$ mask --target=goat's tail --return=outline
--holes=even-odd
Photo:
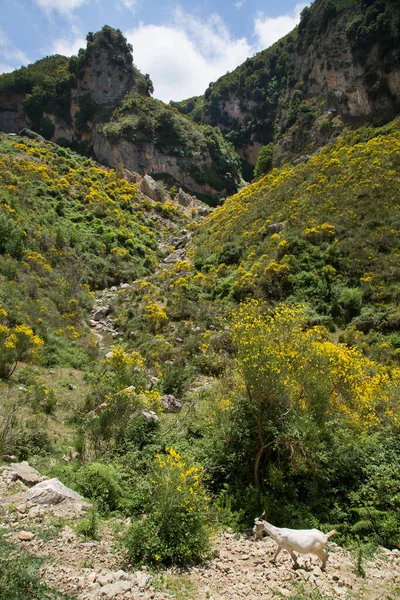
[[[326,534],[326,536],[328,539],[337,533],[336,529],[331,531]]]

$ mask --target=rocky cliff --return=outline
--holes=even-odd
[[[187,102],[175,103],[179,110],[193,115],[202,122],[219,126],[227,138],[234,142],[236,149],[245,160],[254,166],[262,144],[274,143],[274,163],[278,164],[304,153],[310,153],[335,138],[344,126],[359,126],[366,123],[382,124],[392,119],[400,111],[400,5],[395,0],[316,0],[310,7],[303,10],[299,26],[287,36],[268,49],[247,60],[238,68],[209,86],[203,98],[191,99],[189,111]]]
[[[28,67],[0,77],[0,130],[11,133],[28,126],[48,139],[93,155],[102,163],[111,167],[125,167],[143,174],[147,173],[162,179],[169,185],[176,184],[210,200],[235,192],[241,180],[239,160],[232,147],[212,128],[194,124],[175,109],[151,98],[152,84],[148,75],[144,75],[133,65],[132,48],[120,32],[105,25],[101,31],[87,36],[87,47],[69,60],[60,56],[48,57]]]

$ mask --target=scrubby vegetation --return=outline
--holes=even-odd
[[[2,137],[1,271],[2,391],[0,438],[2,452],[33,460],[48,476],[57,476],[95,503],[96,511],[81,524],[81,535],[98,536],[97,514],[104,518],[120,513],[133,519],[120,541],[130,561],[140,564],[184,564],[201,560],[209,551],[209,534],[218,521],[241,529],[266,507],[270,520],[295,526],[326,525],[338,527],[343,541],[360,538],[393,547],[399,547],[398,408],[399,386],[397,314],[398,208],[399,122],[384,127],[348,133],[304,164],[275,170],[232,197],[195,230],[194,243],[187,256],[159,270],[157,239],[161,232],[157,214],[168,205],[138,199],[137,186],[67,150],[36,139]],[[103,359],[86,324],[94,290],[127,280],[132,284],[115,296],[112,321],[125,335]],[[48,367],[86,369],[77,391],[46,376]],[[163,413],[162,395],[173,393],[183,401],[184,418]],[[184,216],[172,204],[167,216],[186,224]],[[50,452],[55,458],[70,453],[71,460],[45,461]],[[62,437],[51,434],[64,421]]]
[[[397,399],[399,380],[396,320],[398,295],[396,271],[398,247],[397,165],[399,157],[399,121],[386,127],[349,133],[304,164],[274,171],[229,199],[198,228],[189,259],[178,261],[171,267],[133,285],[117,307],[117,326],[136,333],[130,344],[145,358],[147,367],[162,376],[158,388],[168,390],[171,368],[180,393],[194,409],[176,429],[168,430],[170,420],[162,416],[157,435],[149,438],[150,445],[158,438],[202,464],[211,480],[208,484],[222,519],[234,525],[249,523],[264,505],[273,520],[299,526],[317,522],[338,526],[344,537],[362,535],[393,547],[398,544],[396,529],[399,517],[395,498],[399,488],[396,452],[398,441]],[[380,477],[389,491],[383,495]],[[193,381],[209,382],[197,388]],[[239,301],[244,305],[230,312]]]
[[[374,355],[381,360],[397,360],[397,318],[398,286],[397,282],[398,226],[397,181],[394,175],[398,168],[399,152],[399,121],[381,129],[367,129],[343,136],[336,145],[329,146],[304,164],[272,171],[268,176],[229,199],[221,209],[210,217],[206,228],[200,232],[194,257],[194,265],[204,273],[204,286],[216,299],[233,298],[240,300],[252,296],[271,301],[286,299],[297,302],[307,302],[312,309],[310,318],[329,326],[343,328],[342,338],[349,343],[362,347],[372,343]]]
[[[2,331],[0,369],[3,376],[11,374],[16,364],[26,357],[30,347],[39,345],[39,339],[43,341],[42,359],[47,366],[62,364],[80,368],[96,356],[96,343],[85,322],[93,300],[93,291],[150,273],[157,265],[157,226],[154,222],[159,207],[149,201],[139,203],[137,186],[117,177],[114,171],[101,168],[66,149],[27,138],[2,136],[1,140],[0,249],[3,258],[0,269],[0,315]],[[174,209],[169,218],[179,220],[180,211]]]
[[[136,176],[123,170],[103,169],[90,160],[36,136],[0,136],[0,453],[30,460],[45,475],[58,478],[90,500],[94,508],[75,530],[87,539],[101,537],[100,520],[118,519],[118,548],[129,565],[194,565],[209,556],[211,532],[226,525],[243,531],[263,509],[276,525],[338,529],[340,544],[364,543],[400,549],[400,421],[399,205],[400,119],[385,126],[344,132],[340,138],[295,166],[274,167],[276,145],[270,145],[270,125],[260,113],[260,140],[266,142],[257,166],[258,180],[227,199],[225,203],[200,222],[196,203],[185,211],[175,203],[176,187],[155,202],[139,193]],[[234,191],[238,182],[238,158],[217,129],[202,127],[150,97],[131,93],[115,110],[107,123],[96,124],[111,143],[121,139],[153,144],[180,161],[198,182]],[[315,28],[322,34],[332,11],[350,9],[354,3],[320,1],[314,3],[326,13],[306,9],[297,32],[230,75],[232,80],[260,60],[251,83],[239,76],[240,84],[272,110],[291,76],[290,54]],[[113,289],[107,311],[119,341],[88,326],[96,293],[126,282],[130,285]],[[110,31],[102,37],[116,64],[130,65],[128,46]],[[22,568],[15,593],[39,594],[36,580]],[[295,123],[298,113],[311,114],[295,89],[287,115]],[[79,72],[97,49],[90,34],[88,56],[81,53],[73,67]],[[0,582],[9,586],[16,565],[8,558]],[[214,161],[207,171],[196,168],[196,160],[208,152]],[[93,107],[88,97],[81,104],[82,126]],[[265,55],[280,75],[273,79],[263,69]],[[202,100],[192,99],[184,110],[200,110]],[[319,129],[328,134],[332,122],[320,121]],[[214,107],[212,87],[204,103]]]

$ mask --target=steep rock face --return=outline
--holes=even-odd
[[[241,157],[254,166],[261,145],[275,143],[275,165],[301,153],[313,151],[336,137],[344,125],[359,126],[367,122],[379,125],[392,120],[400,111],[400,11],[398,3],[391,0],[361,1],[341,0],[315,0],[311,7],[304,9],[300,25],[290,34],[268,49],[247,60],[237,69],[221,78],[207,89],[203,99],[194,99],[192,112],[197,114],[202,103],[202,121],[219,127],[234,144]]]
[[[90,56],[80,75],[77,79],[77,86],[72,95],[74,101],[85,95],[90,94],[92,102],[105,107],[114,107],[117,101],[121,99],[132,87],[133,81],[133,74],[130,69],[122,68],[112,64],[107,53],[103,51]]]
[[[25,127],[32,129],[47,139],[93,153],[100,162],[112,167],[122,166],[135,171],[157,175],[171,185],[176,184],[192,192],[216,198],[236,190],[241,178],[239,160],[234,151],[219,133],[194,123],[172,108],[150,97],[152,85],[148,75],[144,75],[133,65],[132,48],[120,31],[105,26],[101,31],[87,36],[87,47],[69,60],[62,56],[47,57],[28,67],[0,77],[0,129],[9,132],[17,132]]]
[[[25,95],[21,93],[9,92],[0,92],[0,130],[9,133],[17,132],[30,124],[29,120],[23,110],[22,103]]]
[[[97,130],[92,133],[93,150],[97,158],[101,163],[114,168],[121,164],[129,170],[152,175],[163,175],[198,194],[214,194],[215,190],[208,184],[198,185],[189,172],[191,162],[187,159],[165,154],[158,151],[154,144],[147,142],[133,144],[131,141],[121,138],[114,142],[107,139],[101,131]],[[207,153],[196,164],[203,166],[212,164],[211,156]],[[226,189],[220,190],[221,195],[226,194]]]

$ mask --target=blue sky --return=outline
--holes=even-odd
[[[85,36],[88,31],[97,31],[105,24],[121,29],[133,46],[134,62],[142,72],[151,74],[155,89],[154,96],[165,101],[178,100],[203,93],[210,82],[238,66],[249,56],[269,46],[292,29],[297,24],[301,10],[311,2],[303,0],[199,0],[195,2],[185,0],[0,0],[0,72],[6,72],[30,63],[44,56],[56,53],[68,55],[76,54],[79,48],[85,46]]]

